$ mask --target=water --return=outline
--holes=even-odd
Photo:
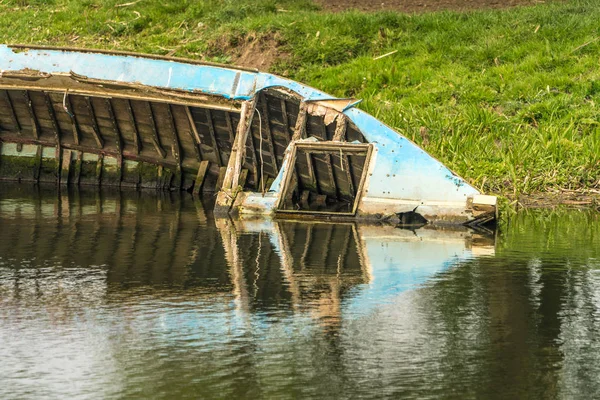
[[[597,211],[532,211],[512,216],[498,233],[421,229],[414,232],[388,227],[324,223],[214,220],[199,202],[176,194],[70,192],[2,185],[0,197],[0,399],[55,398],[383,398],[599,398],[600,392],[600,231]]]

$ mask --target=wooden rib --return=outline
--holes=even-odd
[[[152,132],[151,140],[156,150],[162,159],[166,157],[167,153],[162,147],[159,140],[157,127],[156,124],[151,104],[149,101],[146,101],[147,109],[150,121],[150,124]]]
[[[204,158],[202,152],[201,139],[199,134],[189,106],[184,106],[190,127],[191,128],[190,135],[192,136],[192,140],[195,153],[198,160],[200,161]]]
[[[212,118],[212,114],[210,110],[211,109],[205,108],[205,113],[207,120],[207,124],[208,126],[211,139],[215,153],[215,155],[216,161],[219,166],[219,167],[223,166],[223,162],[221,156],[218,146],[215,133],[214,124]]]
[[[226,116],[225,117],[230,140],[232,146],[233,146],[235,139],[235,134],[231,117],[231,113],[227,112],[225,112]]]
[[[349,156],[343,154],[342,158],[342,162],[346,175],[348,182],[350,196],[351,195],[354,199],[355,195],[355,191],[354,184],[351,171],[350,166]]]
[[[238,185],[243,188],[245,187],[246,182],[249,170],[245,168],[241,171],[240,175]]]
[[[71,165],[72,155],[72,151],[70,150],[63,150],[61,173],[60,181],[61,185],[68,185]]]
[[[60,172],[62,156],[60,134],[59,127],[54,110],[52,102],[50,95],[46,92],[44,92],[44,96],[50,120],[54,131],[55,137],[55,146],[56,144],[55,157],[57,162],[56,165],[56,172],[57,180],[60,181]]]
[[[200,162],[198,171],[193,190],[193,194],[198,195],[199,195],[203,185],[208,169],[209,165],[209,161],[205,160]]]
[[[96,168],[96,181],[98,186],[102,185],[101,184],[101,181],[103,165],[103,161],[104,155],[102,154],[98,154],[98,158]]]
[[[73,136],[74,142],[77,146],[80,142],[80,131],[78,122],[75,115],[71,101],[70,97],[67,92],[65,95],[65,101],[67,108],[68,112],[67,113],[71,121],[72,125]]]
[[[284,130],[286,138],[290,137],[289,136],[289,121],[287,111],[286,101],[284,99],[280,99],[280,103],[284,128]]]
[[[14,107],[13,103],[8,92],[8,90],[2,90],[4,100],[10,112],[12,121],[18,133],[21,134],[21,129],[22,129],[17,117]]]
[[[330,182],[331,186],[336,197],[337,197],[337,191],[338,193],[337,185],[333,171],[332,159],[331,154],[328,154],[324,157],[327,168]]]
[[[273,136],[271,130],[266,97],[261,91],[260,95],[259,100],[262,104],[262,124],[264,128],[267,135],[267,143],[269,147],[273,162],[273,168],[276,173],[279,169],[278,165],[277,156],[275,152],[275,146]],[[260,132],[261,138],[262,136],[262,132]]]
[[[31,101],[28,90],[25,90],[23,94],[28,110],[32,123],[32,132],[35,139],[39,139],[39,135],[40,131],[39,123],[36,116],[32,101]]]
[[[176,161],[177,165],[177,173],[178,175],[176,185],[177,189],[181,189],[182,177],[181,154],[181,150],[179,142],[177,130],[172,111],[171,105],[167,104],[168,122],[170,130],[172,137],[172,153]]]
[[[81,173],[81,169],[83,157],[83,152],[81,151],[76,151],[76,162],[74,175],[73,180],[74,185],[79,185],[80,181]]]
[[[340,114],[337,119],[337,122],[335,131],[334,136],[332,140],[335,141],[342,141],[342,138],[345,142],[346,141],[345,134],[346,134],[347,122],[347,118],[344,114]]]
[[[295,141],[305,137],[306,133],[306,129],[307,113],[308,106],[306,102],[301,102],[299,112],[297,118],[293,136],[292,135],[292,140]]]
[[[35,166],[34,179],[35,177],[36,182],[40,182],[39,181],[43,159],[42,157],[43,153],[43,146],[41,145],[37,145],[36,153]]]
[[[198,146],[200,146],[202,143],[201,139],[199,135],[198,131],[189,106],[185,107],[188,119]]]
[[[87,107],[92,124],[92,129],[94,137],[98,148],[102,149],[104,146],[104,142],[99,129],[96,117],[91,100],[89,96],[85,96],[86,105]]]
[[[202,161],[201,150],[200,145],[201,143],[199,135],[196,128],[189,106],[184,106],[190,128],[188,132],[192,140],[194,152],[198,161]]]
[[[247,136],[246,146],[250,141],[250,144],[252,163],[251,167],[255,182],[255,191],[260,187],[260,180],[262,177],[259,178],[258,160],[256,156],[256,151],[253,138],[252,127],[252,121],[250,121],[250,130]]]
[[[134,115],[131,103],[131,100],[127,99],[126,102],[126,107],[133,132],[133,140],[136,154],[140,154],[142,150],[142,142],[139,136],[139,132],[137,126],[137,122]]]
[[[317,181],[316,178],[314,170],[314,164],[311,153],[307,152],[305,153],[306,157],[308,172],[308,174],[314,189],[319,190],[319,186]]]
[[[118,174],[119,186],[122,180],[123,158],[123,146],[122,135],[116,119],[113,107],[110,98],[106,98],[105,102],[111,122],[115,136],[115,143],[118,155],[117,158]]]

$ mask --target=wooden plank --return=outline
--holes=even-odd
[[[151,104],[149,101],[145,102],[150,121],[151,131],[152,131],[151,140],[157,152],[162,158],[166,157],[167,153],[162,147],[158,136],[158,132]]]
[[[330,184],[336,197],[337,197],[338,190],[337,185],[333,171],[332,160],[331,154],[328,154],[324,157],[328,173]]]
[[[337,118],[336,128],[335,131],[334,136],[332,140],[335,141],[346,141],[347,118],[344,114],[340,114]]]
[[[104,142],[99,129],[96,117],[91,100],[89,96],[85,96],[85,100],[86,104],[92,125],[92,132],[98,148],[101,149],[104,147]]]
[[[76,159],[75,170],[74,172],[72,181],[74,185],[79,185],[80,181],[81,171],[83,156],[83,152],[81,151],[77,151],[76,154]]]
[[[280,104],[282,115],[283,123],[286,136],[290,139],[292,139],[291,138],[289,134],[289,118],[288,118],[286,102],[284,99],[280,99]]]
[[[73,111],[74,110],[71,101],[70,97],[67,90],[64,96],[64,105],[65,111],[69,117],[71,121],[72,126],[73,138],[75,144],[78,145],[80,144],[80,130],[78,122],[75,115]]]
[[[238,184],[242,189],[244,188],[247,180],[247,178],[249,171],[248,169],[244,168],[241,172]]]
[[[229,138],[232,148],[235,140],[235,134],[232,121],[231,114],[230,112],[225,112],[226,116],[225,117],[228,131],[229,135]]]
[[[301,102],[299,112],[297,118],[293,136],[291,140],[296,141],[305,137],[306,135],[306,130],[307,112],[308,106],[306,102]]]
[[[179,142],[178,133],[174,119],[171,106],[170,104],[167,104],[168,121],[167,122],[169,126],[172,139],[172,153],[176,161],[177,175],[177,179],[175,185],[177,189],[181,189],[182,179],[181,153],[180,143]]]
[[[224,177],[223,188],[228,189],[233,189],[239,185],[239,178],[246,152],[246,146],[245,141],[250,131],[252,117],[253,117],[256,105],[256,95],[251,101],[247,101],[242,104],[242,108],[240,116],[240,121],[238,125],[238,131],[232,147],[230,158],[228,163],[226,176]]]
[[[226,173],[227,171],[227,167],[220,167],[218,178],[215,186],[215,190],[216,192],[220,191],[223,187],[225,185],[223,185],[225,178]]]
[[[306,159],[309,178],[311,180],[312,188],[313,188],[318,191],[319,185],[318,187],[318,182],[317,182],[314,170],[314,161],[313,161],[311,153],[306,153]]]
[[[104,155],[102,154],[98,154],[98,158],[96,168],[96,181],[98,186],[102,185],[101,184],[102,173],[103,165],[103,161]]]
[[[69,150],[64,149],[63,151],[62,160],[62,165],[60,177],[60,181],[61,185],[65,185],[65,186],[69,184],[69,179],[70,171],[72,156],[72,152]]]
[[[36,150],[36,154],[35,169],[34,175],[36,182],[40,182],[39,181],[41,170],[43,159],[42,160],[43,147],[42,145],[38,145]]]
[[[355,189],[350,165],[349,156],[345,155],[342,155],[342,163],[344,171],[346,174],[347,182],[348,180],[349,194],[353,197],[355,197]]]
[[[12,100],[10,97],[8,90],[2,90],[1,93],[8,110],[10,111],[10,116],[13,124],[17,132],[21,133],[21,129],[22,129],[17,117]]]
[[[256,156],[256,152],[254,144],[251,123],[250,124],[250,134],[246,135],[248,136],[245,145],[247,148],[249,142],[250,151],[252,160],[252,165],[251,165],[254,178],[255,182],[255,191],[260,187],[259,182],[260,177],[259,176],[258,164],[258,160]]]
[[[57,181],[60,181],[60,173],[62,152],[61,149],[61,140],[58,122],[57,122],[52,102],[50,95],[46,92],[44,92],[44,96],[50,120],[54,131],[56,148],[55,153],[56,161],[56,173]]]
[[[193,190],[193,194],[198,195],[199,195],[203,185],[209,166],[209,161],[205,160],[201,161],[199,166],[198,171]]]
[[[137,126],[137,122],[131,104],[131,100],[127,99],[126,102],[126,108],[132,128],[133,134],[133,139],[135,151],[136,154],[140,154],[142,150],[142,142],[139,135],[139,131]]]
[[[186,112],[187,117],[190,128],[189,133],[192,139],[192,141],[194,152],[198,161],[202,161],[201,149],[200,147],[201,143],[199,135],[189,107],[185,106],[184,108]]]
[[[27,90],[25,90],[23,94],[28,110],[31,119],[32,125],[32,132],[33,136],[35,139],[39,139],[40,132],[40,128],[31,99]]]
[[[111,100],[106,97],[105,102],[113,130],[115,137],[115,144],[117,151],[117,168],[119,187],[122,181],[123,171],[123,143],[121,131],[117,122]]]
[[[261,102],[262,116],[262,124],[265,130],[267,137],[267,143],[269,147],[270,152],[273,163],[272,167],[275,171],[279,170],[277,158],[275,151],[275,146],[273,136],[271,130],[266,97],[263,92],[260,92],[259,99],[260,104]],[[261,137],[262,139],[262,132],[260,132]]]
[[[215,155],[215,160],[220,167],[223,166],[222,158],[218,147],[214,125],[212,118],[212,114],[209,108],[205,108],[205,113],[207,120],[207,124],[209,129],[209,133],[211,138],[212,145],[214,149]]]

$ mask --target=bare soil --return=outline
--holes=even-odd
[[[600,191],[592,189],[588,190],[558,190],[525,195],[520,195],[517,200],[509,196],[509,200],[517,202],[517,205],[527,208],[552,208],[559,205],[580,208],[588,208],[592,207],[600,210]]]
[[[372,12],[386,10],[409,13],[419,13],[443,10],[460,10],[458,11],[488,8],[504,8],[522,5],[534,5],[543,3],[546,1],[536,0],[314,0],[324,8],[324,10],[336,12],[352,9],[368,12]]]
[[[212,53],[224,53],[230,55],[232,64],[248,68],[255,68],[261,71],[269,71],[274,63],[281,60],[285,60],[290,55],[282,49],[281,40],[277,33],[274,34],[270,34],[258,36],[252,34],[241,39],[231,40],[231,38],[223,37],[209,45]]]

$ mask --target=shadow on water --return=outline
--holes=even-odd
[[[554,397],[600,393],[593,378],[600,370],[600,349],[595,341],[600,323],[597,261],[600,233],[594,212],[555,213],[546,211],[520,214],[503,226],[499,237],[465,229],[430,229],[404,230],[388,226],[292,221],[214,219],[203,203],[180,193],[83,191],[15,185],[1,187],[0,206],[0,359],[13,361],[0,365],[0,376],[6,377],[0,397],[56,396],[79,397],[383,397],[503,397],[507,394]]]

